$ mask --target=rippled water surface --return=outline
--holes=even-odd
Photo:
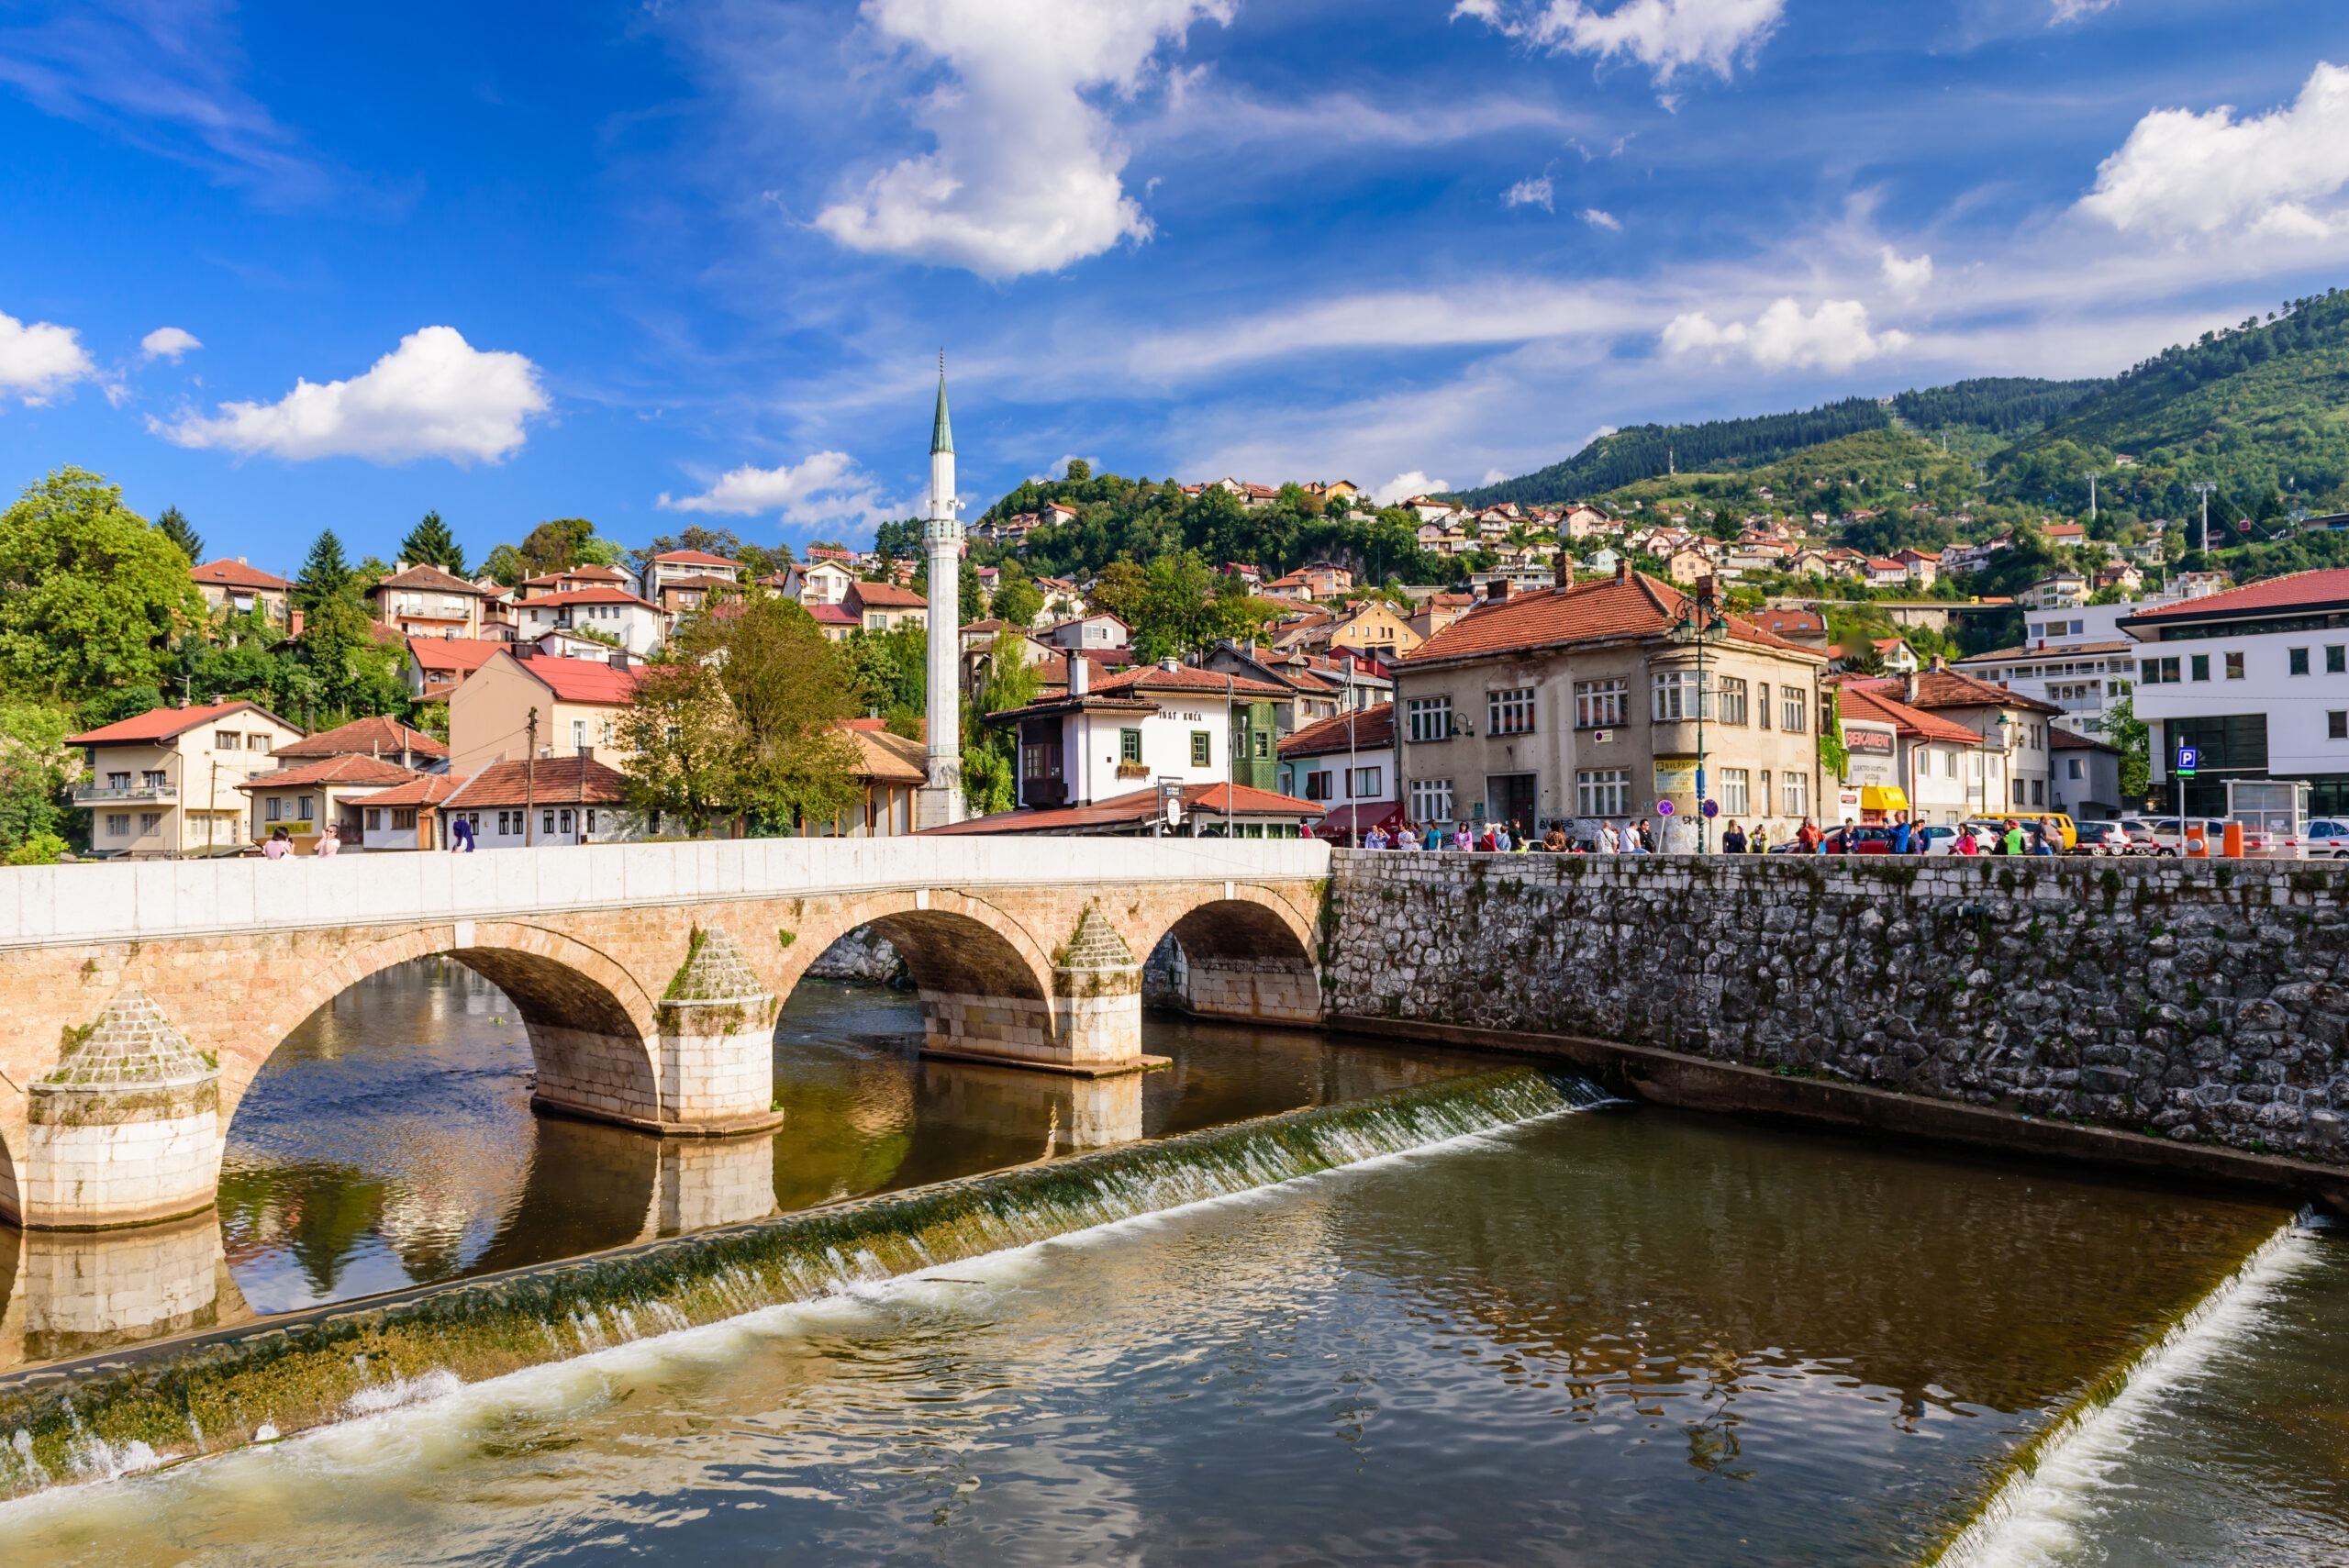
[[[2020,1438],[2226,1275],[2286,1217],[2271,1208],[1627,1106],[1556,1116],[1443,1145],[521,1373],[273,1446],[0,1507],[0,1535],[16,1564],[736,1562],[1613,1564],[1908,1562],[1973,1509]],[[794,1010],[777,1043],[787,1127],[751,1159],[680,1165],[667,1145],[529,1116],[519,1029],[452,973],[385,985],[420,1046],[368,1068],[384,1011],[322,1014],[273,1066],[293,1089],[239,1135],[223,1205],[236,1286],[270,1307],[604,1246],[751,1202],[787,1208],[1412,1083],[1483,1063],[1303,1035],[1153,1026],[1150,1044],[1179,1058],[1129,1103],[1025,1074],[920,1063],[904,1047],[913,1011],[889,994],[836,989]],[[2339,1517],[2343,1278],[2336,1251],[2318,1252],[2274,1299],[2274,1329],[2136,1447],[2137,1487],[2083,1509],[2063,1562],[2262,1561],[2251,1509],[2305,1533]]]

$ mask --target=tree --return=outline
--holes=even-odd
[[[853,683],[852,702],[889,721],[892,730],[910,735],[918,733],[927,703],[927,633],[922,628],[907,626],[885,632],[859,631],[852,635],[845,646]]]
[[[632,704],[618,725],[618,743],[629,759],[626,769],[629,806],[636,811],[682,817],[695,836],[706,832],[712,822],[734,815],[738,807],[738,768],[743,748],[743,729],[718,672],[709,662],[670,650],[644,671]]]
[[[192,565],[201,562],[204,546],[201,538],[176,506],[168,506],[155,519],[156,527],[183,550]]]
[[[1022,657],[1025,641],[1017,632],[997,631],[990,647],[987,677],[975,703],[963,708],[963,779],[968,806],[976,815],[988,815],[1012,809],[1017,803],[1016,736],[1004,727],[987,723],[987,716],[1027,706],[1037,698],[1041,682],[1036,669]]]
[[[1094,474],[1089,462],[1081,458],[1070,458],[1066,463],[1065,477],[1069,483],[1081,484],[1090,480]]]
[[[762,593],[746,599],[728,617],[700,617],[694,624],[709,631],[688,639],[689,646],[713,635],[721,679],[741,727],[736,784],[737,799],[743,811],[762,826],[780,830],[833,819],[859,798],[861,754],[842,726],[853,713],[852,690],[842,653],[797,602]]]
[[[347,593],[352,585],[354,572],[349,563],[339,537],[330,529],[323,530],[314,541],[292,591],[293,603],[308,616],[323,604]]]
[[[202,621],[205,608],[190,579],[185,553],[169,537],[121,506],[119,489],[94,474],[69,466],[29,487],[0,517],[0,680],[16,695],[36,695],[70,708],[111,690],[151,685],[158,680],[175,634]]]
[[[990,610],[993,617],[1012,626],[1024,628],[1032,626],[1043,609],[1042,595],[1026,571],[1015,564],[1007,564],[1000,569],[998,584]]]
[[[10,864],[52,863],[67,850],[67,836],[87,827],[87,815],[71,808],[65,793],[73,758],[62,744],[72,722],[63,709],[49,704],[11,702],[0,705],[0,855]]]
[[[429,511],[403,540],[399,549],[400,557],[413,564],[430,564],[461,578],[469,576],[463,553],[437,510]]]
[[[2093,727],[2120,750],[2119,787],[2122,806],[2143,804],[2151,791],[2150,726],[2133,714],[2133,697],[2123,696],[2112,705]]]
[[[314,721],[321,715],[347,717],[405,710],[407,695],[397,668],[401,656],[392,648],[376,643],[372,620],[360,596],[362,575],[348,565],[339,539],[330,529],[323,531],[314,542],[291,595],[304,614],[304,629],[295,640],[295,658],[310,679],[306,682],[288,681],[284,686],[289,706],[297,698],[306,716]]]
[[[649,574],[651,560],[657,555],[680,550],[691,550],[718,555],[738,561],[742,559],[745,548],[738,534],[731,528],[712,528],[696,524],[685,527],[678,534],[656,536],[647,546],[627,552],[626,557],[640,579]]]

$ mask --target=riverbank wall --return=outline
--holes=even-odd
[[[2287,1162],[2349,1173],[2349,873],[2320,863],[1956,858],[1510,856],[1341,851],[1334,861],[1322,973],[1330,1024],[1457,1043],[1549,1050],[1649,1097],[1709,1108],[1755,1111],[2128,1165],[2254,1177]]]

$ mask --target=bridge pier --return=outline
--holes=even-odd
[[[707,1138],[663,1140],[660,1149],[654,1195],[646,1218],[645,1236],[671,1236],[709,1227],[760,1219],[776,1211],[774,1140],[763,1136],[729,1139]]]
[[[1229,1020],[1311,1027],[1320,1024],[1322,1013],[1320,985],[1309,967],[1277,967],[1271,961],[1257,959],[1244,961],[1211,957],[1186,962],[1181,994],[1186,1010],[1200,1017]]]
[[[1095,905],[1086,905],[1067,944],[1053,956],[1052,998],[984,995],[923,988],[926,1055],[1041,1069],[1087,1077],[1137,1072],[1167,1060],[1144,1056],[1141,1048],[1141,968],[1122,938]]]
[[[218,1216],[208,1212],[177,1221],[103,1232],[27,1230],[14,1248],[14,1289],[9,1289],[8,1270],[0,1270],[0,1290],[8,1290],[5,1315],[0,1315],[0,1368],[81,1356],[244,1319],[250,1315],[227,1273]]]
[[[213,1204],[224,1143],[217,1063],[201,1057],[143,990],[132,985],[122,990],[90,1026],[68,1032],[58,1064],[31,1085],[20,1220],[28,1229],[100,1229],[176,1218],[209,1208]]]

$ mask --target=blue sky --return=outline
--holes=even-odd
[[[803,543],[910,513],[923,481],[934,356],[950,352],[962,482],[976,505],[1075,454],[1130,475],[1352,478],[1383,490],[1473,483],[1558,460],[1609,426],[1782,408],[1985,373],[2105,374],[2176,339],[2349,279],[2349,5],[2332,0],[802,0],[348,7],[177,0],[70,6],[0,1],[0,483],[11,491],[67,462],[112,475],[141,511],[180,505],[215,551],[289,571],[319,527],[384,555],[429,506],[477,554],[549,517],[585,516],[628,544],[696,520]]]

